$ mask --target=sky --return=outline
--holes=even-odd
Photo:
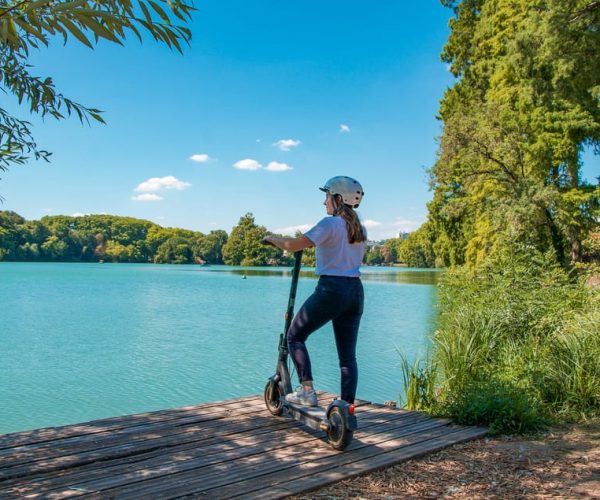
[[[441,127],[436,115],[441,97],[454,80],[439,56],[449,33],[450,10],[441,6],[439,0],[402,1],[316,0],[195,0],[196,11],[189,25],[193,39],[182,55],[148,39],[141,44],[132,36],[123,47],[101,41],[93,51],[75,42],[55,44],[32,53],[33,75],[51,76],[60,92],[76,102],[103,110],[107,124],[81,125],[76,118],[60,121],[31,116],[9,96],[3,96],[3,106],[19,117],[31,121],[38,146],[52,152],[51,162],[33,161],[4,172],[0,181],[1,210],[12,210],[30,220],[49,215],[112,214],[146,219],[166,227],[180,227],[206,233],[218,228],[230,232],[244,214],[253,213],[256,222],[272,231],[289,234],[307,229],[326,215],[320,188],[332,176],[347,175],[360,181],[366,194],[358,211],[371,239],[379,240],[417,229],[426,219],[426,205],[432,196],[427,184],[427,169],[434,164]],[[599,157],[585,154],[583,174],[590,179],[600,170]]]

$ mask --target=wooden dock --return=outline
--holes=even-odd
[[[446,420],[366,402],[357,403],[358,429],[350,446],[343,452],[333,450],[328,444],[324,433],[313,431],[288,418],[270,416],[260,395],[237,399],[174,409],[105,419],[80,424],[0,435],[0,498],[70,498],[74,497],[167,499],[184,496],[218,498],[279,498],[307,491],[428,453],[456,443],[481,437],[486,433],[485,429],[452,425]],[[319,399],[326,404],[333,396],[322,393]]]

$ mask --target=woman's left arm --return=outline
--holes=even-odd
[[[295,237],[279,237],[269,235],[271,236],[267,236],[262,240],[273,245],[283,250],[290,252],[296,252],[300,250],[314,246],[314,244],[309,238],[305,236]]]

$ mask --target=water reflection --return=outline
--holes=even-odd
[[[443,271],[432,269],[426,269],[395,267],[363,267],[361,270],[363,280],[373,282],[387,282],[411,284],[436,285]],[[264,277],[271,276],[291,277],[292,267],[243,267],[221,266],[205,266],[195,269],[205,272],[220,272],[237,275],[244,277],[260,276]],[[303,278],[310,278],[315,279],[314,268],[302,268],[299,275]]]

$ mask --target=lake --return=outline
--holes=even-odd
[[[74,263],[0,263],[0,433],[81,422],[100,418],[202,403],[260,393],[275,368],[278,337],[282,331],[292,268],[243,268],[222,266]],[[403,390],[398,347],[412,359],[425,353],[433,326],[438,271],[401,268],[368,267],[362,269],[365,292],[365,307],[358,343],[359,385],[356,397],[377,402],[398,398]],[[311,354],[316,388],[338,393],[339,373],[331,325],[313,334],[307,344]],[[298,289],[297,309],[317,284],[312,269],[303,269]]]

